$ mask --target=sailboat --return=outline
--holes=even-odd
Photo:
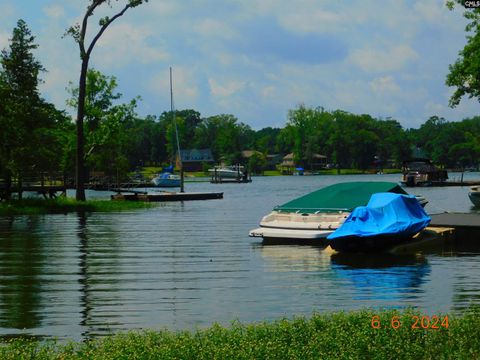
[[[111,196],[112,200],[122,200],[158,202],[173,201],[205,200],[214,199],[223,199],[223,192],[194,192],[186,193],[184,190],[184,174],[180,148],[178,129],[176,119],[176,113],[174,108],[173,99],[172,70],[170,66],[170,80],[171,110],[173,117],[173,122],[175,129],[178,161],[177,165],[180,169],[180,176],[173,174],[173,165],[170,166],[171,173],[169,175],[177,178],[171,180],[178,180],[178,176],[180,179],[180,192],[159,191],[162,193],[160,194],[154,194],[133,192],[134,194],[119,194]],[[160,175],[159,181],[162,180]]]
[[[152,183],[157,187],[180,187],[180,192],[184,193],[184,183],[183,166],[181,156],[177,123],[176,122],[176,113],[174,108],[173,97],[173,88],[172,73],[172,69],[170,66],[170,89],[171,111],[173,118],[173,122],[175,129],[176,141],[178,158],[178,162],[180,169],[180,176],[173,173],[173,165],[170,166],[162,170],[164,171],[152,179]]]

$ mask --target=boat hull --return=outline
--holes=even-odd
[[[176,187],[180,187],[180,180],[174,180],[170,181],[162,181],[154,182],[154,185],[157,187],[172,187],[170,188]]]
[[[235,179],[240,178],[243,176],[243,172],[235,170],[225,169],[219,169],[215,170],[213,169],[209,169],[211,176],[214,176],[218,178],[222,178]]]
[[[480,191],[471,191],[473,192],[469,192],[468,196],[475,207],[480,207]]]
[[[170,174],[168,175],[163,174],[159,176],[158,176],[153,179],[152,180],[153,185],[156,187],[180,187],[181,185],[181,178],[177,175]]]
[[[359,253],[374,253],[385,252],[394,247],[410,242],[416,233],[404,234],[400,235],[396,234],[385,234],[365,237],[355,236],[340,237],[330,241],[330,245],[333,249],[340,252]]]

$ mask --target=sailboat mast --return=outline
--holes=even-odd
[[[177,151],[180,168],[181,181],[180,192],[184,193],[184,177],[183,166],[180,149],[179,138],[178,129],[176,119],[176,112],[174,108],[173,95],[173,88],[172,71],[172,67],[170,67],[170,88],[171,108],[171,112],[173,117],[173,121],[175,129],[177,147]]]

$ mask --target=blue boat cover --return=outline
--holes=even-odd
[[[426,213],[419,203],[415,196],[392,193],[377,193],[372,195],[367,205],[357,207],[353,211],[341,226],[326,238],[330,240],[342,237],[352,236],[363,237],[368,237],[380,235],[413,235],[422,230],[430,223],[431,219]]]
[[[161,172],[172,173],[174,172],[174,167],[175,166],[171,165],[167,167],[165,167],[161,170],[163,171]]]

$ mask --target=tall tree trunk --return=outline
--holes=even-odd
[[[4,177],[5,183],[4,198],[7,202],[8,201],[11,199],[12,175],[10,170],[9,169],[5,169]]]
[[[17,181],[18,191],[18,199],[21,200],[23,199],[23,193],[22,189],[23,185],[23,181],[21,176],[20,174]]]
[[[88,57],[84,57],[82,60],[82,64],[79,83],[79,92],[77,114],[77,140],[76,163],[76,200],[81,201],[86,201],[84,181],[85,181],[84,140],[84,128],[83,124],[84,116],[84,110],[86,90],[86,76],[88,68]]]

